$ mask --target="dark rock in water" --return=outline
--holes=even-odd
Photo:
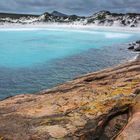
[[[135,42],[138,44],[140,44],[140,40]]]
[[[140,51],[140,47],[139,45],[136,49],[135,47],[135,51]]]
[[[134,49],[134,46],[131,46],[127,49],[132,50]]]
[[[136,25],[132,24],[131,27],[136,27]]]
[[[140,51],[140,40],[139,40],[134,43],[130,43],[128,48],[129,50]]]

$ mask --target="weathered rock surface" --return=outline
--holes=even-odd
[[[121,133],[117,138],[116,140],[139,140],[140,138],[140,96],[138,96],[136,101],[137,101],[136,105],[133,107],[130,113],[130,116],[129,121],[127,125]],[[138,92],[140,93],[140,89]]]
[[[131,119],[126,127],[118,137],[119,140],[124,138],[133,140],[130,136],[133,136],[134,139],[140,136],[139,129],[135,132],[134,132],[140,125],[140,119],[138,99],[139,95],[140,79],[140,61],[139,57],[136,61],[132,61],[123,65],[121,65],[115,68],[112,68],[97,72],[86,75],[49,90],[41,92],[35,95],[30,94],[24,95],[20,95],[6,99],[0,102],[0,139],[5,140],[72,140],[89,140],[100,139],[104,140],[108,139],[115,138],[120,130],[126,126],[127,122],[130,108],[136,105],[136,109],[133,109]],[[136,128],[133,130],[134,126]]]

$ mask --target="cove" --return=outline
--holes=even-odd
[[[48,88],[52,87],[86,73],[99,70],[105,68],[116,65],[125,61],[129,60],[136,55],[128,51],[126,43],[128,43],[139,39],[140,34],[131,32],[127,33],[96,30],[92,29],[71,29],[44,29],[38,29],[32,30],[28,29],[22,30],[23,29],[15,30],[0,30],[0,99],[1,99],[18,94],[27,93],[32,93]]]

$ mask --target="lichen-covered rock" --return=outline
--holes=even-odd
[[[130,117],[127,125],[124,129],[116,139],[117,140],[139,140],[140,138],[140,95],[136,98],[136,102],[135,107],[134,105],[130,113]],[[140,94],[140,89],[139,92]]]
[[[43,91],[37,94],[20,95],[13,97],[7,99],[0,102],[0,138],[4,140],[70,140],[85,140],[104,139],[102,138],[110,139],[117,136],[117,133],[125,126],[127,122],[128,110],[136,104],[136,99],[139,94],[138,89],[140,86],[140,62],[138,58],[137,60],[128,63],[117,67],[104,70],[86,75],[49,90]],[[118,118],[120,118],[119,124],[116,123]],[[136,120],[138,124],[140,122]]]

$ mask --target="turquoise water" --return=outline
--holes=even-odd
[[[123,43],[128,41],[132,39],[135,35],[134,35],[127,33],[114,33],[108,32],[86,31],[82,31],[74,30],[76,31],[64,30],[24,30],[20,31],[1,31],[0,34],[0,66],[5,67],[11,68],[30,67],[47,62],[48,62],[54,59],[63,58],[67,56],[68,56],[80,53],[87,50],[91,48],[100,48],[106,46],[110,46],[116,43]]]
[[[101,69],[107,67],[115,65],[128,59],[130,59],[135,55],[127,50],[125,43],[127,43],[139,39],[140,34],[136,33],[126,33],[101,31],[97,31],[89,29],[78,30],[62,29],[46,29],[24,30],[0,30],[0,99],[17,94],[26,93],[31,93],[48,88],[49,88],[66,81],[72,79],[76,76]]]

